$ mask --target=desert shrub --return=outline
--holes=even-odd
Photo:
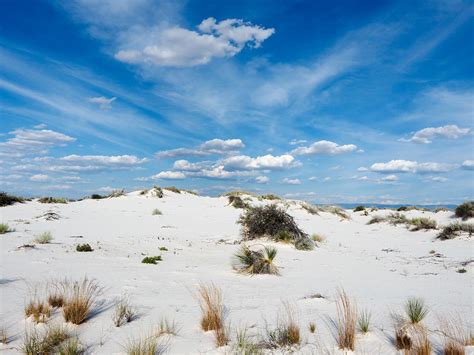
[[[254,207],[247,209],[238,221],[243,227],[243,236],[245,240],[250,240],[262,237],[268,237],[276,241],[279,241],[282,232],[286,232],[290,235],[295,247],[307,249],[314,247],[314,243],[310,239],[308,235],[301,230],[290,215],[283,210],[274,205],[266,205],[268,206]]]
[[[229,195],[228,197],[229,205],[233,206],[235,208],[239,208],[244,209],[249,207],[248,203],[245,202],[240,196],[234,195]]]
[[[159,250],[162,251],[167,251],[169,250],[165,247],[160,247]]]
[[[412,208],[408,206],[401,206],[398,208],[397,209],[398,212],[407,211],[411,210]]]
[[[109,198],[113,198],[120,197],[125,195],[125,193],[124,189],[117,189],[119,190],[114,190],[107,195],[106,197]]]
[[[265,247],[261,250],[254,251],[250,249],[247,245],[243,245],[237,252],[234,256],[235,258],[234,268],[238,270],[240,273],[253,274],[268,274],[279,275],[279,271],[277,266],[273,262],[273,261],[277,254],[277,249],[270,247]]]
[[[12,195],[10,195],[4,192],[0,192],[0,207],[2,207],[12,205],[15,203],[20,203],[24,202],[24,199],[23,198]]]
[[[404,224],[409,224],[409,220],[405,215],[398,213],[390,213],[386,218],[386,219],[389,223],[393,225]]]
[[[308,203],[303,203],[302,202],[301,207],[310,214],[313,215],[319,215],[319,208]]]
[[[89,197],[92,199],[103,199],[107,197],[108,196],[104,196],[99,194],[93,194]]]
[[[141,262],[145,264],[157,264],[158,261],[162,261],[162,257],[160,256],[148,256],[144,258],[143,258]]]
[[[267,326],[266,333],[266,338],[264,342],[265,347],[272,349],[280,347],[285,347],[299,345],[301,341],[300,328],[296,321],[295,310],[288,303],[284,303],[284,315],[278,319],[277,325],[275,329],[269,329]]]
[[[365,206],[360,205],[360,206],[355,207],[353,211],[354,212],[358,212],[363,211],[365,210]]]
[[[164,187],[164,189],[175,193],[180,194],[181,192],[182,191],[178,188],[174,186],[170,186],[168,187]]]
[[[155,197],[159,198],[163,198],[164,194],[163,196],[163,189],[162,191],[161,187],[155,185],[152,189],[152,193]]]
[[[79,252],[92,252],[93,250],[91,246],[87,243],[83,244],[78,244],[76,247],[76,251]]]
[[[14,230],[11,229],[8,225],[9,224],[0,223],[0,234],[3,234],[14,231]]]
[[[370,325],[371,315],[369,311],[367,310],[363,310],[359,315],[357,321],[358,329],[363,333],[367,333],[370,329]]]
[[[159,209],[155,208],[152,212],[152,215],[162,215],[162,213]]]
[[[383,222],[386,220],[385,217],[380,216],[376,215],[371,218],[367,224],[369,225]]]
[[[408,318],[412,324],[419,324],[425,318],[429,311],[423,299],[419,298],[411,298],[409,299],[408,299],[405,305],[405,311]]]
[[[117,302],[115,306],[115,310],[112,319],[115,326],[118,327],[130,322],[135,318],[135,312],[134,308],[130,305],[128,298],[124,297]]]
[[[438,234],[437,238],[441,240],[446,240],[455,238],[461,234],[463,232],[469,233],[469,238],[474,232],[474,224],[469,223],[465,223],[455,222],[444,227],[440,233]]]
[[[35,237],[34,242],[38,244],[49,244],[53,239],[51,232],[47,231],[40,234]]]
[[[173,320],[174,321],[170,321],[169,319],[163,317],[160,321],[158,331],[158,335],[161,336],[167,334],[165,335],[170,335],[177,336],[179,331],[177,323]]]
[[[66,340],[65,342],[60,345],[57,351],[58,355],[79,355],[84,353],[84,350],[80,343],[78,338],[74,336],[74,338]]]
[[[263,195],[259,196],[259,199],[264,200],[280,200],[282,199],[278,196],[274,194],[265,194],[267,195]]]
[[[198,299],[202,314],[200,326],[205,331],[214,331],[216,346],[222,346],[228,344],[228,337],[224,322],[224,314],[225,308],[224,308],[221,290],[213,284],[205,285],[201,284],[198,289]]]
[[[36,328],[25,331],[25,334],[23,340],[23,344],[21,347],[22,352],[28,355],[33,355],[46,354],[57,353],[57,347],[69,337],[69,335],[64,327],[57,326],[50,326],[44,332],[39,332]]]
[[[70,283],[65,297],[65,303],[63,306],[63,314],[65,321],[78,325],[86,321],[92,311],[92,307],[97,296],[100,294],[101,290],[96,281],[85,278],[81,281],[75,281]]]
[[[325,206],[320,209],[324,212],[325,212],[333,214],[341,218],[342,219],[348,220],[351,219],[349,215],[345,212],[345,210],[338,206]]]
[[[355,347],[356,332],[357,318],[357,310],[356,306],[353,301],[346,293],[343,289],[338,291],[336,306],[337,310],[337,342],[340,349],[348,349],[354,351]]]
[[[310,332],[313,333],[315,333],[316,329],[316,324],[314,322],[310,322],[308,327]]]
[[[451,211],[447,208],[443,207],[437,207],[434,211],[435,213],[444,212],[448,212]]]
[[[417,217],[419,218],[414,218],[410,219],[409,223],[414,227],[411,228],[411,232],[412,231],[435,229],[437,228],[437,224],[436,221],[429,218],[421,217]]]
[[[64,204],[68,203],[67,199],[63,198],[47,197],[43,197],[37,200],[39,201],[37,202],[49,204],[50,203],[57,203]]]
[[[456,217],[462,218],[462,220],[466,220],[466,219],[474,217],[474,201],[468,201],[456,207],[455,212]]]
[[[311,239],[316,243],[322,243],[325,239],[325,237],[319,234],[315,233],[314,232],[311,236]]]
[[[51,309],[49,305],[45,302],[41,301],[37,299],[31,299],[24,309],[25,317],[29,318],[30,316],[37,323],[45,323],[51,314]]]

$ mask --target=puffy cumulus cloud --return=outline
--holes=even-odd
[[[287,154],[279,156],[275,156],[268,154],[264,156],[259,156],[254,158],[245,155],[233,156],[222,160],[222,164],[228,169],[241,170],[241,169],[245,170],[274,169],[280,169],[289,168],[295,166],[294,156]]]
[[[193,163],[186,160],[176,160],[173,165],[173,169],[177,170],[188,171],[199,171],[205,168],[210,166],[213,162],[201,162]]]
[[[284,178],[283,181],[283,183],[291,185],[301,185],[301,181],[300,180],[296,178],[294,179]]]
[[[266,176],[258,176],[255,178],[255,182],[260,184],[264,184],[268,183],[270,179]]]
[[[435,127],[431,127],[425,128],[414,133],[412,137],[408,139],[400,139],[400,141],[406,142],[410,142],[424,144],[430,144],[435,137],[441,137],[451,139],[458,139],[470,133],[470,128],[461,128],[456,125],[445,125],[447,126]]]
[[[168,28],[163,30],[156,28],[146,32],[150,33],[149,38],[145,40],[146,45],[134,48],[122,49],[115,54],[115,58],[121,61],[133,64],[151,64],[159,66],[168,66],[183,67],[207,64],[214,58],[232,57],[239,53],[246,45],[256,48],[260,47],[262,43],[276,31],[272,28],[267,29],[238,19],[228,19],[218,22],[212,17],[202,21],[197,32],[179,27]]]
[[[194,156],[198,157],[212,155],[222,155],[238,153],[237,152],[245,147],[244,143],[239,139],[229,139],[225,140],[221,139],[213,139],[205,142],[196,148],[179,148],[157,152],[156,155],[159,158],[168,158],[185,157]]]
[[[447,172],[457,167],[451,164],[445,164],[432,162],[420,163],[415,161],[401,160],[392,160],[386,163],[374,163],[370,169],[375,172],[382,173],[438,173]]]
[[[95,165],[118,166],[129,166],[138,165],[144,163],[149,160],[145,158],[141,159],[135,156],[131,155],[110,156],[98,155],[87,155],[83,156],[79,155],[70,155],[58,159],[64,162],[69,162],[79,164],[91,164]]]
[[[358,148],[355,144],[339,145],[338,144],[330,141],[323,140],[315,142],[309,146],[305,147],[300,147],[293,150],[290,154],[297,155],[306,155],[319,154],[334,155],[346,153],[354,151]]]
[[[390,174],[392,175],[388,175],[382,178],[381,180],[387,182],[394,182],[399,180],[399,179],[396,175]]]
[[[462,169],[469,170],[474,170],[474,160],[465,160],[462,164]]]
[[[238,177],[243,177],[256,175],[255,171],[227,171],[223,165],[218,165],[208,169],[203,169],[197,172],[188,173],[189,177],[190,176],[213,179],[230,179]]]
[[[107,98],[103,96],[99,97],[92,97],[87,100],[91,103],[98,104],[100,108],[104,110],[111,109],[112,105],[112,101],[113,103],[116,99],[116,97]]]
[[[45,174],[36,174],[31,176],[30,176],[29,180],[35,182],[42,182],[47,181],[49,180],[49,176]]]
[[[76,140],[75,138],[69,136],[52,130],[40,129],[18,129],[8,133],[14,136],[3,142],[0,142],[0,152],[2,156],[11,157],[20,157],[29,154],[44,154],[51,148],[57,146],[63,146]]]
[[[185,179],[186,177],[186,175],[184,173],[175,171],[163,171],[153,176],[150,178],[155,179]]]

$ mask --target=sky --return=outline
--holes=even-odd
[[[64,196],[73,198],[120,189],[130,191],[155,185],[188,188],[206,196],[237,189],[320,203],[454,204],[474,198],[474,4],[470,1],[352,1],[254,0],[245,1],[115,0],[1,0],[0,9],[0,190],[27,196]]]

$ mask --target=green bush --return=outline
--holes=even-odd
[[[288,239],[288,235],[293,244],[299,249],[308,250],[314,248],[314,244],[306,233],[301,230],[290,215],[283,210],[274,205],[268,205],[266,206],[252,207],[246,210],[243,215],[239,218],[238,222],[243,226],[242,232],[244,240],[250,240],[263,237],[267,237],[275,241],[279,241],[282,239]]]
[[[11,229],[8,225],[8,224],[1,223],[0,226],[0,234],[3,234],[14,231],[14,230]]]
[[[278,196],[274,194],[267,194],[265,195],[261,195],[259,198],[259,199],[264,200],[280,200],[282,199]]]
[[[169,186],[171,187],[166,187],[163,189],[179,194],[181,193],[181,190],[178,188],[174,186]]]
[[[167,251],[169,250],[165,247],[160,247],[159,250],[162,251]]]
[[[157,264],[157,261],[162,261],[162,257],[160,256],[148,256],[143,259],[142,258],[142,263],[149,264]]]
[[[466,220],[466,219],[474,217],[474,201],[468,201],[456,207],[455,212],[456,217],[462,218],[462,220]]]
[[[52,203],[56,203],[65,204],[69,202],[64,198],[47,197],[43,197],[39,199],[38,198],[38,202],[43,203],[48,203],[46,204]]]
[[[92,194],[90,198],[93,199],[103,199],[107,197],[105,196],[103,196],[99,194]]]
[[[162,215],[162,212],[158,209],[157,208],[152,211],[152,215]]]
[[[438,234],[437,238],[441,240],[444,240],[453,239],[458,236],[463,232],[469,233],[469,237],[470,235],[471,237],[474,232],[474,224],[468,223],[462,223],[456,222],[444,227],[442,231]]]
[[[251,274],[268,274],[279,275],[278,267],[274,265],[273,261],[277,254],[277,249],[270,247],[264,247],[264,249],[255,251],[250,249],[248,246],[244,245],[234,255],[235,259],[234,266],[235,269],[242,273]]]
[[[0,207],[2,207],[14,204],[15,203],[20,203],[24,202],[24,199],[23,198],[11,195],[8,194],[4,192],[0,192]]]
[[[87,244],[78,244],[76,247],[76,251],[81,252],[92,252],[93,250],[90,245],[86,243]]]
[[[360,205],[360,206],[355,207],[353,211],[354,212],[358,212],[363,211],[365,210],[365,206]]]

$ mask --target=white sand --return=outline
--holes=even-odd
[[[283,301],[289,301],[297,310],[297,320],[302,329],[303,343],[297,353],[344,353],[337,349],[330,320],[336,316],[335,295],[337,287],[342,287],[357,300],[359,308],[371,309],[373,327],[369,334],[357,336],[356,354],[390,354],[397,353],[391,341],[393,334],[390,312],[402,312],[404,303],[409,296],[424,297],[431,310],[425,322],[435,349],[439,349],[442,339],[435,331],[439,327],[436,316],[457,313],[461,315],[472,331],[474,325],[472,263],[466,266],[467,273],[458,273],[461,263],[473,259],[473,242],[466,237],[445,241],[435,240],[438,231],[409,231],[403,226],[392,226],[386,223],[366,225],[372,215],[384,215],[391,211],[371,212],[369,216],[347,211],[353,220],[344,221],[332,214],[311,215],[294,203],[287,210],[306,232],[324,235],[327,239],[314,251],[297,251],[291,245],[273,244],[279,249],[275,262],[280,267],[281,276],[262,275],[251,277],[238,274],[231,267],[232,256],[239,247],[240,227],[236,222],[242,211],[227,205],[227,198],[198,197],[187,193],[178,194],[165,190],[164,198],[141,196],[136,192],[120,197],[101,200],[87,200],[66,204],[45,204],[31,202],[0,208],[0,222],[9,224],[16,232],[0,235],[1,245],[1,295],[0,324],[14,340],[0,346],[4,353],[17,353],[26,327],[31,326],[31,320],[24,320],[23,307],[29,299],[29,288],[52,279],[65,278],[80,279],[86,276],[97,279],[104,290],[96,305],[102,310],[82,325],[73,327],[81,342],[88,347],[87,353],[101,354],[124,353],[123,346],[131,336],[145,335],[157,325],[162,317],[175,320],[180,328],[179,336],[171,338],[169,352],[174,354],[199,353],[230,353],[230,347],[215,349],[212,333],[205,333],[199,329],[200,311],[193,293],[199,283],[211,281],[223,289],[225,306],[229,309],[228,320],[232,329],[245,325],[254,326],[251,331],[263,333],[265,324],[274,325]],[[127,293],[139,312],[139,318],[119,328],[113,326],[114,301]],[[452,212],[431,212],[412,211],[404,213],[409,217],[422,216],[433,218],[442,226],[454,221]],[[50,230],[54,238],[53,242],[30,250],[17,249],[20,245],[31,243],[35,235]],[[144,255],[162,255],[163,261],[155,265],[141,264]],[[90,253],[75,252],[76,243],[90,243],[95,250]],[[37,217],[49,211],[59,214],[60,219],[49,221]],[[317,333],[311,334],[307,328],[310,321],[317,324]],[[61,311],[55,311],[51,321],[62,322]],[[327,297],[320,299],[304,298],[317,293]],[[162,216],[151,215],[155,207],[162,211]],[[159,247],[166,247],[169,251],[159,251]],[[429,253],[434,249],[439,255]]]

